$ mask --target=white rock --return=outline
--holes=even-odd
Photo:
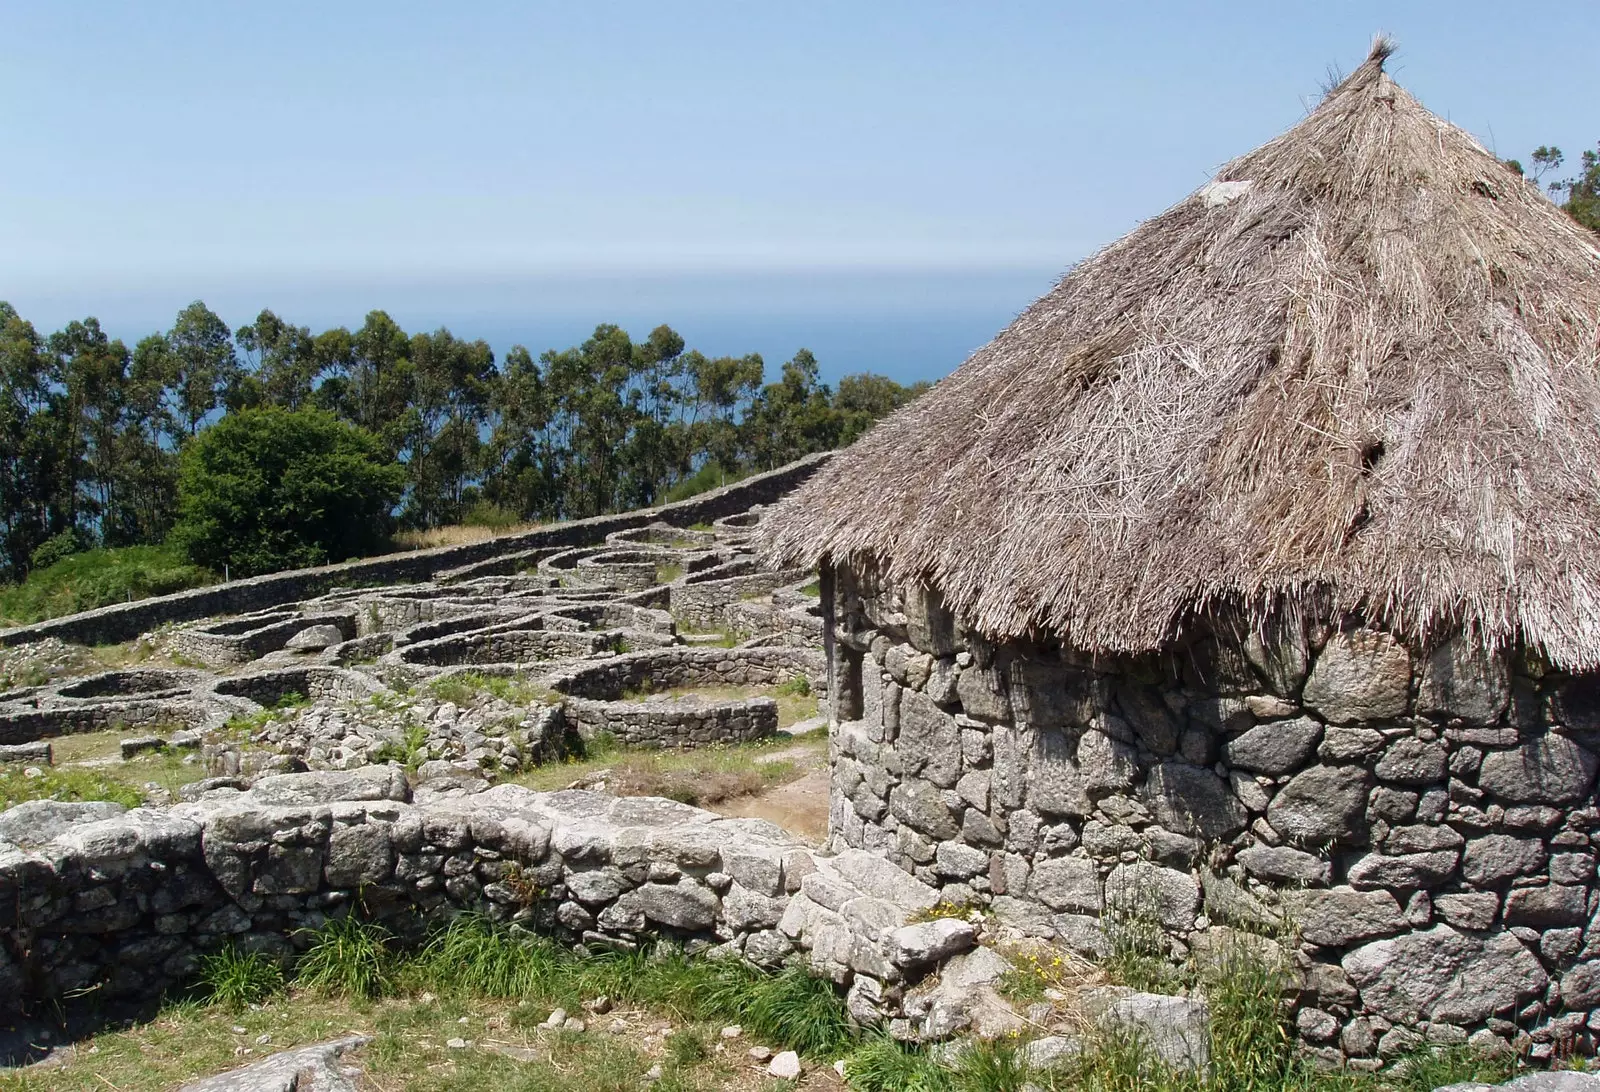
[[[801,1075],[802,1070],[799,1058],[795,1051],[784,1051],[774,1057],[768,1067],[769,1074],[774,1077],[791,1080],[796,1079]]]

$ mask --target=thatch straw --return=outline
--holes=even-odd
[[[1279,609],[1351,612],[1427,641],[1459,626],[1494,646],[1525,639],[1568,668],[1600,666],[1600,244],[1464,132],[1430,114],[1383,72],[1390,45],[1385,41],[1296,128],[1223,168],[1211,184],[1083,263],[952,375],[833,460],[764,522],[759,543],[782,562],[874,567],[889,580],[925,582],[979,630],[997,638],[1052,633],[1089,652],[1152,650],[1180,635],[1192,618],[1224,603],[1258,626]]]

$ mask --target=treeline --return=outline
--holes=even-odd
[[[71,545],[112,547],[163,542],[177,517],[180,457],[186,446],[224,414],[251,408],[320,409],[371,434],[383,458],[402,468],[404,486],[395,516],[401,527],[421,529],[460,522],[471,516],[540,521],[577,518],[648,505],[848,442],[921,391],[872,374],[847,376],[835,391],[820,381],[814,356],[802,348],[768,384],[761,356],[706,357],[666,325],[637,342],[618,326],[602,325],[580,346],[534,355],[519,345],[499,360],[484,340],[463,341],[447,330],[409,334],[382,311],[371,312],[358,330],[335,328],[314,334],[267,311],[234,332],[200,301],[181,310],[170,330],[143,338],[131,350],[89,318],[43,337],[7,303],[0,302],[0,568],[12,580],[27,573],[42,545],[51,559]]]

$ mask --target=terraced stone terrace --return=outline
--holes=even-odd
[[[780,731],[776,690],[800,686],[814,719],[825,676],[816,640],[797,648],[792,633],[821,634],[816,604],[772,601],[762,613],[693,612],[692,634],[680,634],[671,601],[676,587],[693,578],[698,589],[741,604],[755,561],[744,549],[748,519],[695,531],[663,523],[610,533],[599,546],[549,552],[524,573],[484,574],[458,570],[438,580],[376,588],[349,588],[251,613],[175,626],[141,639],[181,668],[136,667],[67,677],[8,693],[0,703],[0,738],[24,761],[73,765],[72,737],[142,741],[129,755],[152,750],[186,754],[199,794],[212,784],[271,773],[348,769],[372,763],[399,762],[417,784],[485,786],[519,770],[571,759],[596,746],[692,748],[764,740]]]

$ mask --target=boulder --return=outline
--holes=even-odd
[[[1331,865],[1327,860],[1287,846],[1277,847],[1254,845],[1238,852],[1237,859],[1247,872],[1266,880],[1319,886],[1329,884],[1331,877]]]
[[[1542,840],[1535,838],[1518,838],[1503,834],[1489,834],[1471,840],[1466,847],[1462,863],[1463,876],[1473,885],[1479,887],[1497,886],[1519,875],[1532,875],[1544,870],[1546,853]]]
[[[1100,882],[1095,862],[1082,858],[1049,858],[1035,861],[1028,885],[1029,895],[1054,910],[1094,913],[1099,913],[1102,906]]]
[[[366,801],[389,800],[404,802],[410,800],[410,791],[404,771],[397,766],[382,765],[362,767],[347,771],[322,771],[273,775],[258,779],[248,795],[256,804],[272,806],[300,806],[326,804],[341,801]]]
[[[370,1041],[369,1036],[351,1036],[345,1038],[275,1054],[252,1065],[189,1083],[181,1087],[177,1092],[290,1092],[313,1089],[317,1092],[356,1092],[358,1085],[340,1064],[341,1058]]]
[[[105,801],[67,802],[39,800],[23,802],[0,813],[0,840],[24,847],[41,846],[77,825],[102,821],[122,815],[127,809],[124,805]]]
[[[1405,714],[1408,705],[1411,677],[1410,654],[1391,634],[1365,629],[1357,629],[1334,634],[1317,656],[1306,682],[1302,697],[1304,703],[1321,713],[1325,719],[1342,724],[1393,718]]]
[[[1177,761],[1167,761],[1152,767],[1141,790],[1141,798],[1157,821],[1165,828],[1209,841],[1226,839],[1244,829],[1249,820],[1247,810],[1230,791],[1226,782],[1210,770]]]
[[[284,647],[289,650],[307,652],[325,649],[344,642],[343,635],[337,626],[330,624],[319,624],[302,629],[289,638]]]
[[[1473,727],[1483,727],[1495,723],[1506,708],[1510,694],[1510,675],[1504,655],[1487,651],[1462,637],[1456,637],[1427,656],[1421,668],[1416,703],[1417,713],[1448,719],[1458,719]]]
[[[1185,1070],[1203,1070],[1209,1065],[1210,1017],[1208,1004],[1202,999],[1145,993],[1133,993],[1110,1004],[1099,1016],[1101,1027],[1137,1038],[1153,1057],[1171,1068]]]
[[[897,747],[906,775],[920,777],[938,786],[947,788],[955,785],[961,766],[960,731],[953,716],[945,712],[928,697],[916,690],[903,693],[900,704],[900,726]]]
[[[1393,895],[1386,891],[1357,891],[1350,888],[1336,888],[1327,890],[1296,893],[1288,899],[1292,919],[1298,926],[1302,937],[1310,943],[1330,947],[1337,947],[1399,932],[1407,927],[1405,916]]]
[[[1363,1004],[1371,1012],[1399,1024],[1413,1024],[1421,1020],[1470,1025],[1502,1013],[1510,1013],[1544,990],[1549,980],[1537,957],[1509,932],[1480,937],[1464,934],[1445,924],[1439,926],[1368,944],[1346,955],[1341,963],[1360,991]]]
[[[1595,777],[1597,760],[1593,753],[1570,739],[1553,733],[1546,734],[1513,750],[1491,752],[1485,755],[1478,777],[1478,786],[1506,803],[1565,804],[1578,800],[1587,792]]]
[[[1273,799],[1267,810],[1267,821],[1274,831],[1287,840],[1308,844],[1321,844],[1333,841],[1357,840],[1365,835],[1365,812],[1372,783],[1371,776],[1364,768],[1353,766],[1316,766],[1296,775]]]
[[[1427,741],[1412,737],[1402,737],[1391,744],[1377,763],[1374,771],[1379,780],[1406,785],[1425,785],[1441,782],[1445,779],[1448,757],[1446,746],[1441,741]]]
[[[890,930],[885,938],[888,956],[896,965],[909,968],[925,966],[966,950],[975,943],[976,931],[973,925],[963,920],[952,918],[940,918],[930,921],[917,923]]]
[[[1308,716],[1291,720],[1271,722],[1254,727],[1226,744],[1223,749],[1224,760],[1228,765],[1263,774],[1278,775],[1297,769],[1315,752],[1323,732],[1322,725]]]
[[[1174,932],[1187,932],[1193,928],[1201,897],[1199,884],[1187,873],[1142,862],[1117,865],[1106,878],[1104,895],[1107,911],[1121,916],[1146,915],[1158,920],[1164,929]]]

